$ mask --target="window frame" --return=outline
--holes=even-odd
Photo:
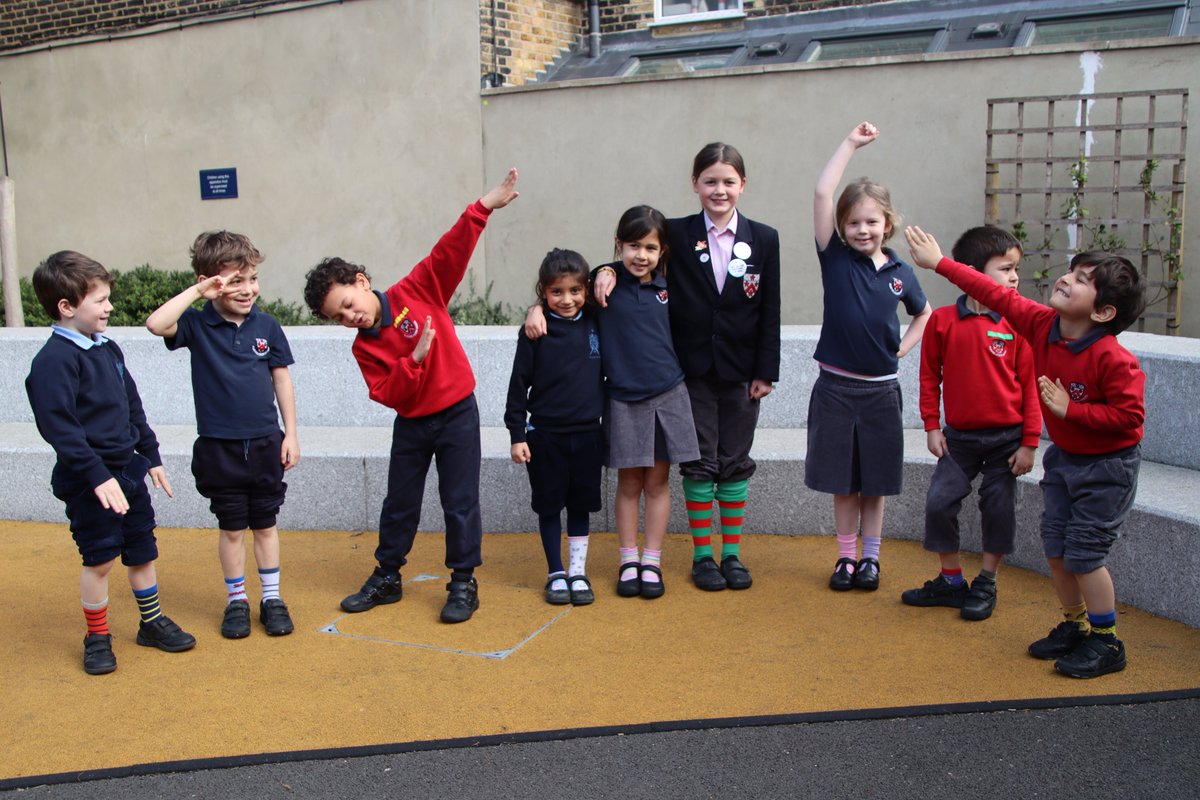
[[[649,23],[649,27],[663,26],[719,20],[741,19],[746,17],[745,6],[745,0],[726,0],[736,4],[738,8],[713,11],[704,11],[691,13],[664,15],[663,10],[664,5],[675,4],[667,0],[654,0],[654,20]]]

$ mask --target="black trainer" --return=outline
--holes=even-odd
[[[251,631],[250,610],[248,600],[235,600],[228,603],[225,608],[221,630],[222,637],[233,639],[238,639],[248,637]]]
[[[112,673],[118,666],[111,645],[111,634],[88,633],[84,638],[84,645],[83,666],[86,673],[94,675]]]
[[[1125,670],[1127,663],[1124,646],[1118,639],[1116,648],[1104,643],[1097,635],[1091,634],[1070,653],[1058,659],[1054,665],[1057,671],[1069,676],[1079,678],[1092,678],[1118,671]]]
[[[149,623],[141,622],[136,639],[137,644],[144,646],[154,647],[167,652],[180,652],[189,650],[195,646],[196,642],[195,637],[184,631],[166,615],[161,615]]]
[[[971,583],[970,588],[962,603],[960,615],[963,619],[974,621],[984,620],[990,617],[996,605],[997,589],[995,581],[979,574]]]
[[[721,572],[725,579],[726,584],[730,589],[739,590],[750,588],[753,582],[751,574],[737,556],[730,555],[722,559],[721,566]]]
[[[268,635],[273,636],[280,636],[290,634],[295,629],[287,607],[281,599],[271,598],[262,601],[260,605],[260,621],[264,626]]]
[[[727,588],[727,581],[725,577],[712,556],[706,556],[693,562],[691,573],[693,581],[697,588],[706,591],[719,591]]]
[[[957,586],[951,585],[940,572],[935,579],[925,582],[922,587],[904,591],[901,596],[902,602],[907,605],[923,607],[946,606],[944,607],[962,608],[969,589],[965,581]]]
[[[1047,636],[1030,644],[1027,651],[1032,657],[1044,660],[1057,659],[1069,654],[1077,648],[1089,636],[1089,632],[1082,630],[1074,622],[1064,621],[1049,632]]]
[[[350,613],[357,613],[367,611],[378,605],[398,602],[402,598],[403,590],[401,578],[398,572],[392,573],[385,572],[382,567],[377,566],[358,592],[347,597],[341,601],[341,608]]]
[[[447,601],[440,614],[441,621],[445,623],[457,623],[467,621],[479,607],[478,586],[476,579],[472,576],[468,581],[458,580],[452,580],[447,584],[448,596]]]

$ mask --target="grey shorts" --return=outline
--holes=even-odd
[[[805,485],[812,490],[838,495],[861,494],[869,496],[900,495],[902,484],[904,444],[901,413],[902,399],[898,380],[866,381],[839,375],[822,370],[813,388],[808,413],[808,446],[805,467]]]
[[[960,548],[959,513],[964,499],[971,493],[973,481],[979,473],[983,475],[978,494],[978,503],[981,514],[982,552],[1004,555],[1014,553],[1016,524],[1015,507],[1016,478],[1007,461],[1020,448],[1023,431],[1022,424],[1001,428],[957,430],[947,425],[944,431],[948,452],[938,460],[926,495],[924,548],[933,552],[943,553],[958,552]]]
[[[1063,558],[1065,567],[1070,573],[1085,574],[1105,565],[1107,555],[1119,534],[1119,530],[1134,502],[1141,457],[1139,445],[1111,453],[1092,455],[1071,454],[1051,444],[1043,458],[1044,476],[1040,483],[1044,499],[1044,509],[1041,520],[1041,535],[1046,558]]]
[[[608,439],[607,468],[653,467],[656,460],[678,463],[696,460],[700,457],[689,397],[683,381],[654,397],[634,402],[610,399],[604,421]]]

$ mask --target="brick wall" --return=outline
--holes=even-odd
[[[563,52],[578,44],[586,26],[587,5],[579,0],[480,0],[481,76],[498,75],[502,85],[519,85],[533,81]]]
[[[128,0],[1,0],[0,5],[0,51],[92,35],[120,33],[156,25],[225,13],[250,11],[295,0]]]

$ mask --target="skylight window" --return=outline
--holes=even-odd
[[[1174,11],[1170,9],[1156,9],[1142,12],[1035,21],[1031,44],[1058,44],[1166,36],[1170,34]]]
[[[620,74],[624,76],[664,75],[693,72],[729,66],[741,48],[712,49],[639,56]]]
[[[938,31],[920,31],[889,35],[870,36],[825,40],[820,40],[812,50],[811,61],[825,61],[847,59],[857,59],[919,53],[927,52]]]

